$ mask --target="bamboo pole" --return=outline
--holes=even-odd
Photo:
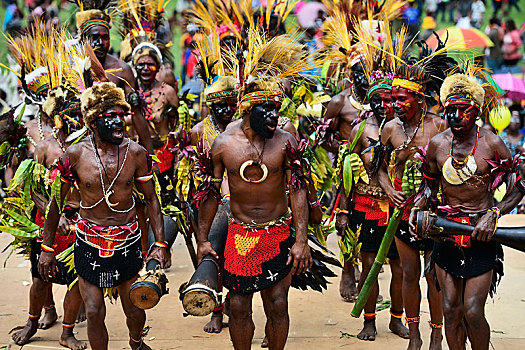
[[[388,252],[393,240],[403,212],[403,208],[395,208],[388,225],[375,259],[367,277],[360,292],[352,310],[351,315],[356,318],[360,317],[362,311],[376,281],[381,268],[385,261]]]

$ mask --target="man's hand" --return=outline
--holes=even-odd
[[[152,249],[151,253],[149,255],[146,259],[145,263],[149,262],[151,260],[156,260],[160,263],[160,267],[163,268],[167,267],[167,266],[170,261],[170,255],[166,248],[162,247],[154,246]]]
[[[392,189],[386,192],[388,196],[392,202],[396,207],[401,207],[406,200],[408,196],[402,191],[398,191],[394,189]]]
[[[495,230],[497,222],[498,217],[496,213],[492,211],[488,211],[485,215],[484,214],[478,222],[472,234],[472,238],[479,241],[486,242],[491,240]]]
[[[218,255],[213,248],[210,242],[208,241],[204,241],[202,242],[198,242],[197,252],[198,264],[200,264],[203,258],[210,254],[214,256],[216,259],[220,259]]]
[[[348,215],[343,213],[338,213],[336,216],[336,221],[335,226],[337,231],[337,235],[340,237],[344,237],[348,223]]]
[[[292,273],[298,275],[306,272],[312,265],[312,260],[309,246],[307,241],[303,242],[299,242],[295,241],[297,242],[292,246],[288,259],[287,264],[288,265],[293,262]]]
[[[417,217],[419,210],[420,212],[420,207],[414,206],[411,210],[409,220],[409,233],[414,237],[418,236],[417,229]],[[420,232],[418,235],[423,236],[424,232]]]
[[[40,275],[44,280],[45,282],[49,282],[50,276],[55,276],[56,264],[56,258],[53,252],[48,252],[42,251],[38,263],[38,270]]]
[[[60,216],[60,217],[57,229],[57,233],[60,235],[66,236],[70,235],[71,231],[70,230],[70,224],[71,224],[69,220],[63,216]]]

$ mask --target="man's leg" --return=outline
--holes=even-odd
[[[102,289],[78,276],[80,292],[85,305],[87,318],[87,327],[89,343],[92,350],[100,350],[98,349],[106,350],[108,347],[108,333],[104,322],[106,313],[106,309]]]
[[[145,311],[134,306],[129,297],[129,290],[133,282],[137,279],[138,275],[122,283],[117,287],[119,295],[126,318],[126,323],[129,331],[130,341],[129,343],[132,349],[151,349],[142,340],[142,331],[143,331],[146,319]]]
[[[348,302],[354,302],[357,298],[358,294],[356,284],[354,266],[352,263],[345,261],[342,272],[340,283],[340,294],[343,299]]]
[[[253,337],[255,326],[252,319],[252,304],[253,294],[247,295],[236,294],[236,293],[230,291],[230,308],[229,329],[231,338],[235,349],[238,350],[247,350],[251,349],[251,342]]]
[[[25,345],[37,331],[39,323],[38,321],[45,301],[47,297],[48,287],[52,284],[45,282],[39,278],[33,277],[33,282],[30,289],[29,312],[29,317],[25,326],[21,327],[16,327],[11,331],[21,329],[12,335],[13,341],[18,345]]]
[[[379,294],[379,289],[378,282],[376,281],[368,298],[365,304],[364,311],[364,326],[360,333],[356,336],[362,340],[367,340],[374,341],[377,333],[376,328],[375,320],[376,316],[375,311],[377,298]],[[362,271],[359,282],[359,291],[360,291],[369,273],[371,267],[376,257],[376,253],[369,252],[365,252],[361,251],[362,265]]]
[[[50,282],[47,288],[46,298],[43,307],[44,309],[44,315],[39,322],[39,329],[47,329],[51,327],[55,323],[58,318],[58,315],[56,311],[53,295],[52,289],[52,285]]]
[[[431,342],[429,348],[431,350],[442,350],[442,334],[443,318],[442,297],[440,292],[438,292],[436,284],[434,278],[434,270],[432,270],[426,275],[427,285],[427,296],[428,300],[431,319],[430,328],[431,326]],[[428,260],[431,252],[427,251],[424,256],[425,256],[425,263]]]
[[[463,280],[456,278],[436,265],[435,267],[438,280],[442,293],[444,317],[445,317],[445,334],[447,341],[450,350],[461,350],[465,349],[466,331],[463,321]]]
[[[391,318],[389,328],[392,332],[405,339],[409,339],[409,333],[408,328],[403,325],[402,318],[404,308],[402,291],[403,277],[403,273],[400,258],[389,259],[389,261],[391,272],[390,291],[391,303]]]
[[[414,250],[401,240],[395,237],[396,244],[400,257],[403,274],[402,292],[403,298],[409,330],[409,350],[418,350],[422,347],[422,342],[419,329],[419,318],[421,295],[419,280],[421,272],[421,265],[419,251]]]
[[[63,323],[63,328],[59,343],[63,346],[75,350],[87,349],[87,344],[76,339],[74,335],[73,331],[80,308],[82,304],[82,298],[80,294],[78,282],[69,290],[68,290],[65,296],[63,306],[64,310]]]
[[[464,299],[464,313],[470,342],[473,350],[485,350],[489,348],[490,334],[490,327],[485,317],[484,308],[492,280],[492,270],[482,275],[467,279],[465,286]]]
[[[284,349],[287,339],[289,327],[288,300],[288,292],[290,287],[292,275],[290,274],[273,286],[262,291],[261,290],[261,295],[265,309],[267,320],[265,329],[265,333],[268,339],[268,347],[272,350],[277,350]]]

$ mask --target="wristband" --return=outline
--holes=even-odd
[[[313,209],[319,206],[320,204],[321,203],[317,200],[313,202],[309,202],[309,204],[311,208],[312,209]]]
[[[42,251],[47,252],[55,253],[55,249],[54,248],[44,244],[43,242],[41,245],[41,247]]]
[[[157,241],[154,243],[154,247],[155,246],[163,248],[167,248],[168,244],[165,242],[161,241]]]
[[[339,214],[340,213],[348,215],[349,214],[348,210],[343,210],[338,208],[334,211]]]
[[[501,217],[501,211],[498,207],[494,206],[496,207],[493,207],[489,209],[488,209],[487,213],[490,212],[492,212],[496,214],[498,219]]]

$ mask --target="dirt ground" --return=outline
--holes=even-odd
[[[355,349],[406,349],[408,342],[389,332],[388,327],[389,315],[388,310],[378,312],[377,321],[378,334],[375,342],[363,342],[354,337],[362,328],[362,319],[351,318],[350,313],[353,304],[344,302],[339,295],[337,278],[332,278],[330,287],[323,294],[311,291],[306,292],[291,290],[289,300],[290,317],[291,321],[287,349],[336,349],[340,348]],[[183,311],[177,288],[191,276],[193,269],[182,238],[178,237],[173,249],[173,267],[166,273],[170,283],[170,294],[164,297],[154,309],[147,312],[147,323],[151,329],[145,341],[154,349],[232,349],[227,328],[220,334],[207,334],[201,329],[209,318],[183,317]],[[487,301],[486,312],[492,331],[492,343],[494,350],[525,349],[525,290],[523,283],[525,279],[525,254],[505,247],[505,275],[494,298]],[[29,261],[18,255],[13,255],[0,271],[0,349],[10,344],[12,349],[21,349],[13,344],[8,333],[11,328],[25,323],[27,318],[29,285],[30,280]],[[112,305],[108,303],[106,323],[109,333],[109,349],[128,349],[128,335],[122,310],[118,302]],[[38,332],[24,349],[63,349],[57,342],[62,327],[57,323],[52,328]],[[259,349],[263,336],[265,318],[260,297],[254,297],[254,320],[256,327],[252,349]],[[427,323],[429,319],[427,300],[423,296],[421,319],[421,330],[424,342],[423,349],[428,349],[429,329]],[[389,269],[385,266],[385,272],[379,275],[381,294],[388,300]],[[54,294],[60,319],[62,314],[62,303],[65,291],[65,286],[53,286]],[[75,327],[79,339],[87,341],[86,322]],[[0,233],[0,247],[5,247],[10,240],[10,236]],[[336,253],[337,241],[335,236],[328,239],[329,247]],[[515,215],[507,220],[525,224],[525,218]],[[1,253],[0,260],[3,264],[7,253]],[[421,294],[426,295],[426,286],[423,282]],[[350,337],[341,337],[344,332]],[[444,340],[442,345],[447,348]]]

